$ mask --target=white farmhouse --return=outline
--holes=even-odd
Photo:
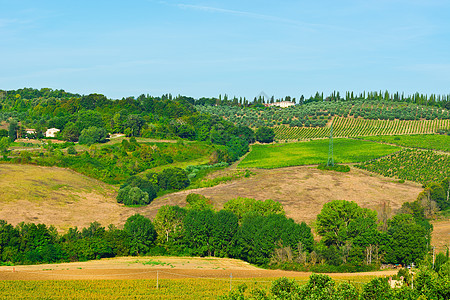
[[[277,106],[278,107],[285,108],[290,106],[294,106],[295,104],[294,102],[288,101],[282,101],[280,102],[270,103],[264,104],[264,106],[269,107]]]
[[[46,137],[55,137],[56,133],[57,133],[61,130],[60,129],[54,128],[50,128],[49,130],[48,128],[45,134]]]

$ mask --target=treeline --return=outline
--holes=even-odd
[[[286,101],[292,102],[300,105],[315,102],[339,102],[359,100],[368,101],[373,101],[405,102],[428,106],[433,106],[450,109],[450,94],[444,95],[429,94],[431,95],[416,93],[411,95],[407,95],[398,92],[392,93],[388,91],[372,91],[359,93],[359,94],[352,91],[347,91],[343,97],[338,91],[334,91],[330,95],[326,96],[322,93],[317,92],[309,97],[308,98],[302,95],[298,98],[289,96],[278,98],[260,95],[251,100],[246,99],[245,97],[232,97],[232,98],[225,94],[224,96],[221,95],[217,98],[203,98],[195,101],[195,105],[203,105],[242,106],[262,106],[266,103],[274,103]]]

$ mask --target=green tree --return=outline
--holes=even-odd
[[[155,229],[157,233],[157,240],[159,244],[167,244],[173,241],[180,236],[183,228],[183,220],[186,214],[186,210],[178,206],[164,205],[158,209],[157,213],[154,219],[154,223]]]
[[[145,120],[139,115],[129,115],[126,120],[124,128],[129,130],[130,136],[140,136],[141,130],[145,124]]]
[[[102,143],[106,142],[108,135],[108,134],[104,128],[100,128],[96,127],[93,126],[86,129],[83,129],[79,138],[79,142],[80,144],[84,144],[91,145],[95,143]]]
[[[11,142],[15,141],[16,138],[17,140],[17,131],[19,126],[17,121],[13,119],[11,120],[10,120],[8,128],[8,135]]]
[[[80,132],[79,128],[77,127],[75,123],[71,122],[67,124],[62,132],[62,136],[64,140],[72,142],[76,142],[79,140]]]
[[[206,256],[211,256],[213,253],[213,247],[211,239],[213,234],[214,220],[214,212],[210,210],[189,210],[186,215],[183,222],[183,242],[187,247],[191,255]]]
[[[376,212],[365,208],[360,208],[354,201],[338,200],[334,200],[325,204],[324,205],[321,211],[317,216],[316,227],[317,232],[322,238],[323,242],[327,245],[335,245],[339,247],[343,246],[349,237],[348,231],[348,227],[351,221],[355,220],[361,217],[371,218],[375,223],[376,219]]]
[[[263,126],[263,127],[258,128],[255,133],[256,142],[257,141],[261,143],[269,143],[273,142],[274,138],[275,138],[275,134],[272,128]]]
[[[158,174],[158,185],[161,189],[168,190],[174,189],[175,190],[186,188],[190,183],[187,172],[181,168],[175,167],[173,168],[168,168],[164,170]]]
[[[390,239],[389,246],[386,255],[386,260],[390,263],[397,263],[406,264],[411,263],[423,258],[427,251],[427,243],[429,240],[429,234],[425,228],[416,222],[412,215],[406,214],[397,214],[388,223],[388,229],[387,233]]]
[[[130,252],[133,255],[141,255],[147,253],[156,240],[157,234],[151,220],[139,214],[136,214],[128,218],[124,226],[124,230],[127,234],[129,238]]]
[[[6,153],[10,145],[10,139],[7,137],[2,137],[0,140],[0,152],[4,154]]]

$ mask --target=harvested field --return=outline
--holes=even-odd
[[[156,279],[157,272],[160,279],[208,278],[229,278],[231,273],[234,278],[264,278],[291,277],[307,279],[312,272],[302,272],[262,269],[251,265],[243,261],[235,259],[208,257],[204,258],[192,257],[118,257],[120,258],[103,259],[94,261],[54,264],[7,266],[0,266],[0,280],[59,280],[132,279]],[[395,270],[378,271],[361,273],[330,273],[329,275],[335,278],[353,278],[363,276],[380,276],[395,274]]]

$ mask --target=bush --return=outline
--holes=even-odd
[[[157,175],[158,180],[158,184],[159,188],[166,190],[177,190],[185,188],[189,186],[190,182],[188,178],[188,175],[186,171],[180,168],[174,167],[176,168],[169,168],[164,170]]]
[[[150,203],[151,201],[147,192],[142,191],[140,188],[128,185],[123,188],[120,189],[117,197],[117,201],[118,203],[122,203],[126,205],[145,205]]]
[[[76,148],[75,150],[74,146],[70,146],[69,148],[68,146],[67,153],[72,155],[76,155],[77,153]]]

